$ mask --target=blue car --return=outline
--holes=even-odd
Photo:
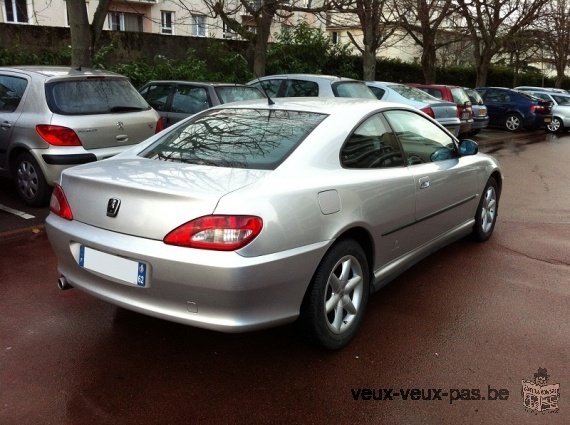
[[[488,110],[489,120],[489,126],[501,127],[509,131],[514,132],[524,129],[531,130],[549,125],[552,120],[552,116],[553,102],[542,100],[522,91],[505,88],[495,87],[480,87],[475,89],[481,96]]]

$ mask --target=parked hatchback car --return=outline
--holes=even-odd
[[[457,105],[458,113],[461,123],[459,134],[461,136],[466,136],[472,133],[473,127],[474,117],[471,100],[463,88],[458,86],[446,85],[416,84],[408,84],[411,86],[416,87],[422,90],[438,99],[452,102]]]
[[[139,92],[145,99],[165,120],[165,125],[169,126],[191,115],[216,105],[238,101],[265,98],[265,96],[261,91],[254,87],[241,84],[179,81],[151,81],[142,87]]]
[[[48,202],[52,187],[59,179],[61,171],[69,167],[114,156],[127,148],[148,138],[163,128],[162,121],[159,116],[138,93],[126,77],[111,72],[90,70],[77,70],[64,67],[0,67],[0,172],[15,179],[17,192],[24,202],[32,206],[40,206]]]
[[[554,133],[564,131],[568,131],[570,128],[570,95],[561,92],[549,90],[525,90],[528,94],[544,100],[553,102],[552,120],[546,127],[547,130]]]
[[[111,159],[65,170],[52,196],[51,212],[46,221],[47,234],[58,259],[60,289],[75,287],[120,306],[163,319],[214,330],[236,332],[258,329],[295,321],[310,340],[331,350],[348,344],[363,320],[369,294],[438,248],[470,234],[478,241],[488,240],[495,226],[503,178],[496,158],[479,153],[475,141],[457,139],[428,116],[409,106],[376,100],[299,98],[252,101],[226,104],[203,111]]]
[[[488,110],[489,118],[489,125],[501,127],[509,131],[515,132],[524,129],[532,130],[549,125],[552,120],[552,112],[553,102],[539,99],[525,92],[501,87],[480,87],[475,89],[481,96]]]
[[[473,128],[469,135],[475,135],[488,126],[489,122],[488,110],[481,97],[479,93],[475,90],[471,88],[464,87],[465,91],[471,100],[473,112]]]
[[[361,98],[376,99],[376,97],[366,85],[363,81],[347,78],[324,75],[302,74],[284,74],[261,77],[246,84],[257,87],[270,97],[338,97]]]
[[[457,107],[455,103],[440,100],[417,88],[402,84],[387,82],[370,81],[366,83],[379,100],[389,101],[407,104],[418,109],[427,114],[436,120],[455,136],[459,136],[460,124],[460,120],[458,117]]]

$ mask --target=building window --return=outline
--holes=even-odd
[[[224,21],[223,23],[223,37],[226,38],[230,39],[237,38],[237,33],[230,28]]]
[[[142,15],[132,13],[116,12],[109,12],[108,18],[109,26],[110,30],[120,31],[139,32],[143,31],[142,19]]]
[[[332,32],[332,43],[334,44],[338,44],[339,42],[339,33],[337,32]]]
[[[206,17],[202,15],[192,15],[192,33],[191,31],[192,36],[199,36],[203,37],[207,36],[206,25]]]
[[[172,35],[173,33],[173,19],[174,13],[172,12],[165,11],[161,11],[161,33],[164,34],[168,34]]]
[[[15,23],[28,23],[27,0],[4,0],[5,10],[6,22]]]

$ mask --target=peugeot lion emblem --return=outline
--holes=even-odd
[[[120,199],[114,198],[110,198],[108,202],[107,209],[107,213],[106,215],[110,217],[116,217],[119,211],[120,206],[121,202]]]
[[[124,130],[124,123],[120,121],[119,122],[118,120],[117,125],[120,130]]]

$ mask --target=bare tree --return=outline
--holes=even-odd
[[[396,10],[401,21],[402,26],[417,45],[422,46],[421,64],[426,84],[431,84],[435,83],[436,77],[436,70],[437,50],[454,42],[456,37],[449,37],[455,33],[448,31],[445,37],[440,36],[445,24],[447,26],[446,30],[452,30],[455,28],[449,28],[450,18],[456,9],[452,0],[394,0],[394,10]]]
[[[71,46],[71,63],[72,67],[92,67],[94,63],[94,58],[96,46],[101,34],[105,20],[109,10],[111,0],[99,0],[91,25],[89,22],[87,10],[87,3],[83,0],[66,0],[70,28]]]
[[[555,87],[559,88],[561,87],[570,58],[570,0],[551,0],[544,6],[542,18],[536,21],[536,26],[541,34],[539,47],[541,56],[540,60],[543,64],[546,61],[551,63],[556,71]],[[547,58],[543,58],[546,52]]]
[[[288,25],[294,12],[317,13],[325,12],[329,7],[328,0],[323,0],[316,6],[312,4],[311,0],[306,1],[284,0],[203,0],[202,4],[208,9],[211,17],[222,21],[227,28],[249,42],[251,51],[253,72],[256,77],[265,76],[267,53],[271,32],[272,24],[281,22]],[[193,4],[186,0],[179,0],[178,4],[191,13],[195,10]]]
[[[476,70],[476,86],[485,86],[489,67],[493,58],[504,50],[507,43],[519,33],[530,27],[539,15],[545,4],[552,0],[457,0],[460,12],[465,21],[473,42]]]
[[[376,56],[378,49],[390,39],[398,28],[396,19],[392,8],[391,0],[349,0],[336,3],[332,6],[335,13],[329,14],[329,21],[337,14],[345,14],[356,15],[360,24],[359,28],[362,32],[362,40],[358,40],[354,34],[349,31],[348,35],[355,48],[362,54],[363,60],[363,76],[364,80],[375,80],[376,68]]]

